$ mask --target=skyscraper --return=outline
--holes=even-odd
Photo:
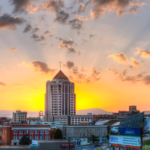
[[[55,76],[52,81],[47,81],[46,86],[45,103],[45,120],[48,121],[49,121],[51,116],[58,115],[76,115],[76,96],[74,92],[74,83],[70,82],[66,75],[60,70]]]

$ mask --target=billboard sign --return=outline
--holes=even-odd
[[[130,128],[120,127],[119,129],[120,135],[124,135],[128,136],[126,135],[131,136],[139,136],[140,138],[141,134],[141,129],[139,128]]]
[[[139,128],[122,127],[117,127],[119,128],[114,127],[110,129],[109,143],[115,146],[127,147],[134,148],[141,148],[141,129]],[[117,133],[117,129],[119,130]]]
[[[40,119],[43,119],[43,111],[40,111],[39,114]]]
[[[119,135],[119,126],[114,126],[110,128],[110,135]]]
[[[137,147],[141,148],[141,138],[140,137],[136,137],[124,136],[110,135],[109,139],[109,143],[112,144],[114,144],[122,146],[123,145],[127,147],[130,146],[135,147],[139,148]]]
[[[150,117],[149,117],[145,119],[144,122],[144,133],[149,133],[150,131]]]

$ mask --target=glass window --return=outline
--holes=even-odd
[[[39,130],[35,130],[35,134],[38,134],[39,132]]]
[[[40,130],[40,133],[44,133],[44,130]]]
[[[26,130],[24,130],[24,134],[26,134]]]
[[[43,140],[44,138],[44,136],[40,136],[40,140]]]
[[[45,133],[48,134],[49,134],[49,130],[45,130]]]

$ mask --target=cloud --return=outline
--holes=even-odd
[[[45,74],[47,74],[53,72],[54,70],[49,68],[49,67],[45,62],[39,61],[33,61],[32,64],[33,68],[34,66],[35,71],[39,71]]]
[[[12,47],[11,49],[10,47],[10,51],[17,51],[17,48],[16,47]]]
[[[138,67],[139,68],[140,67],[140,63],[136,61],[136,59],[135,58],[131,58],[131,62],[134,67]]]
[[[75,42],[74,41],[70,40],[64,40],[63,38],[63,44],[70,45],[71,45]]]
[[[27,24],[23,32],[25,33],[29,32],[32,28],[33,27],[29,24]]]
[[[95,80],[93,81],[97,81],[101,79],[100,74],[101,76],[101,72],[97,71],[94,69],[92,71],[92,76],[91,77]]]
[[[49,31],[45,31],[44,34],[46,35],[52,33]]]
[[[128,63],[128,59],[124,53],[120,53],[120,54],[109,55],[109,57],[111,57],[115,60],[116,60],[121,63]]]
[[[70,69],[74,67],[74,63],[70,61],[69,61],[64,64],[68,69]]]
[[[0,81],[0,86],[7,86],[5,83],[1,82]]]
[[[79,13],[85,11],[85,8],[83,4],[80,4],[78,11]]]
[[[83,29],[82,25],[82,21],[76,18],[70,21],[69,22],[69,23],[72,27],[74,29],[80,30],[82,27]]]
[[[150,56],[150,51],[148,51],[144,49],[140,50],[137,52],[138,55],[139,53],[141,57],[145,58],[149,58]]]
[[[30,7],[31,3],[30,5],[31,0],[10,0],[12,4],[13,6],[14,4],[14,12],[13,10],[14,13],[21,12],[26,12],[27,8]]]
[[[69,14],[64,11],[59,11],[61,12],[57,12],[57,15],[55,21],[58,21],[60,23],[65,24],[68,18],[69,18]]]
[[[143,78],[143,83],[147,85],[149,85],[150,83],[150,75],[148,75]]]
[[[116,75],[118,74],[118,71],[115,69],[108,69],[109,71]]]
[[[21,18],[17,17],[13,17],[7,14],[3,14],[5,15],[0,16],[0,29],[8,28],[12,29],[16,29],[16,25],[21,25],[25,20]]]
[[[91,2],[94,6],[94,7],[90,12],[91,17],[95,20],[96,19],[97,19],[102,15],[108,11],[111,12],[115,12],[117,13],[119,17],[130,12],[131,13],[135,14],[140,6],[145,5],[147,4],[143,3],[142,3],[138,0],[91,0],[87,3],[90,4]]]
[[[74,50],[73,46],[69,45],[68,49],[69,53],[76,53],[75,48]]]
[[[40,27],[36,26],[38,27],[36,27],[33,29],[33,33],[34,33],[40,30]]]
[[[90,34],[89,37],[90,38],[94,37],[94,35],[92,34]]]
[[[36,34],[32,34],[31,38],[32,38],[36,41],[42,41],[46,39],[44,35],[40,36],[39,36]]]
[[[61,49],[66,48],[68,47],[64,44],[57,46]]]
[[[83,21],[88,21],[88,18],[86,16],[82,16],[78,15],[77,14],[76,19]]]

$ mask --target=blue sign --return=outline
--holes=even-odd
[[[141,136],[141,132],[140,128],[136,128],[124,127],[119,127],[119,131],[120,135],[124,135],[133,136]]]
[[[40,136],[44,136],[44,134],[40,134]]]

